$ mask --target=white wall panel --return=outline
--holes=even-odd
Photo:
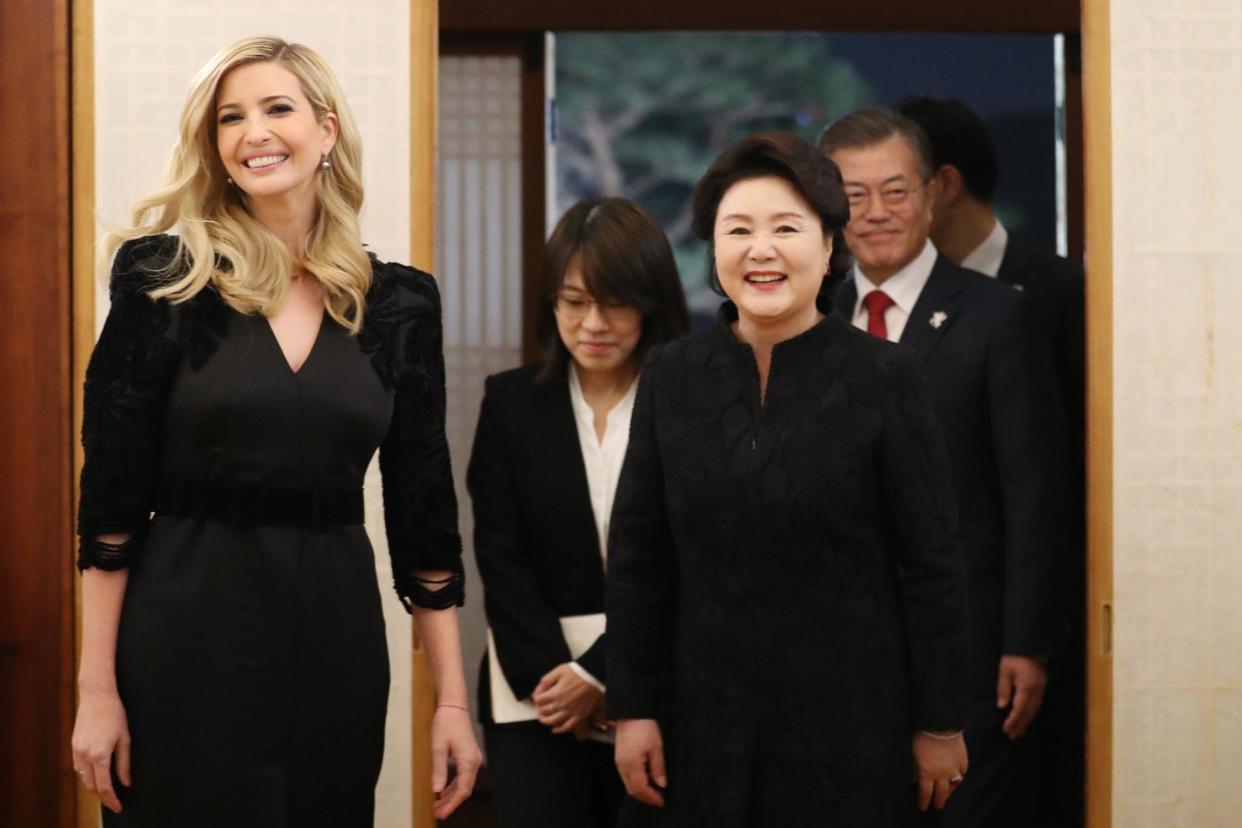
[[[1236,148],[1242,129],[1242,5],[1235,0],[1115,0],[1111,3],[1113,96],[1115,524],[1114,825],[1129,828],[1224,828],[1238,824],[1242,803],[1242,600],[1242,327],[1236,323],[1242,308],[1242,155]]]

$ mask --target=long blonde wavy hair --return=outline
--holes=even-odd
[[[132,227],[108,233],[100,250],[101,263],[108,266],[122,242],[175,229],[179,238],[179,253],[154,283],[149,296],[184,303],[210,284],[229,305],[243,313],[274,314],[285,301],[295,265],[319,281],[326,292],[326,311],[353,334],[360,330],[372,268],[360,240],[358,216],[363,201],[360,137],[336,78],[324,60],[310,48],[273,37],[255,37],[240,41],[216,54],[194,78],[181,115],[179,133],[164,187],[140,201],[133,212]],[[296,76],[319,122],[334,112],[338,122],[338,137],[330,155],[330,166],[317,170],[317,215],[300,261],[295,262],[282,242],[248,211],[245,193],[230,183],[217,148],[215,113],[217,92],[223,77],[236,67],[257,62],[276,62]]]

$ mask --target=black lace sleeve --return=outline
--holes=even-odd
[[[436,610],[460,605],[465,601],[457,504],[445,431],[445,379],[442,347],[440,295],[432,276],[401,265],[378,265],[365,325],[371,332],[363,343],[372,342],[381,347],[374,355],[387,367],[376,367],[395,390],[393,418],[380,450],[385,520],[396,590],[408,611],[417,606]],[[433,581],[420,578],[417,572],[448,571],[448,577]]]
[[[165,236],[134,240],[122,245],[115,258],[110,285],[111,308],[90,360],[85,376],[82,438],[85,456],[81,479],[77,528],[80,540],[78,567],[114,570],[127,567],[139,551],[150,516],[168,387],[180,357],[178,343],[168,335],[170,311],[166,303],[152,301],[145,293],[151,286],[151,274],[166,264],[176,242]],[[97,537],[114,533],[130,533],[130,540],[122,544],[102,543]]]

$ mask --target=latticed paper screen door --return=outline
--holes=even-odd
[[[469,57],[443,56],[440,60],[436,273],[443,297],[445,355],[448,391],[448,433],[462,518],[461,523],[466,548],[468,597],[461,621],[467,681],[473,694],[485,633],[480,584],[472,550],[473,522],[464,480],[486,376],[518,365],[521,360],[522,328],[520,98],[520,59],[516,57]]]

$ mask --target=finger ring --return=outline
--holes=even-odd
[[[964,779],[964,774],[958,774],[949,780],[950,784],[960,784]]]
[[[85,776],[88,770],[84,769],[76,769],[76,772],[80,775]]]

